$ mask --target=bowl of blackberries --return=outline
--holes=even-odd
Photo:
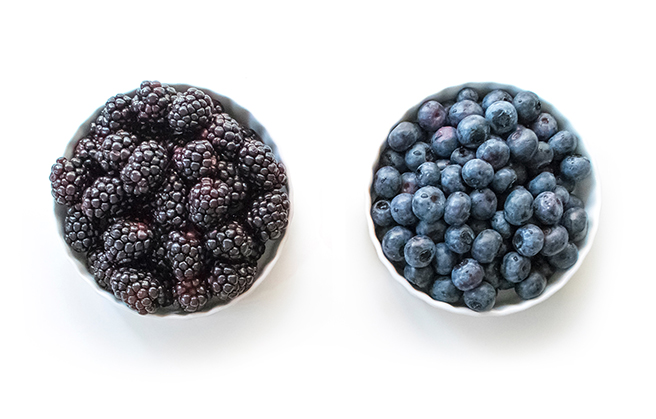
[[[412,108],[392,127],[375,160],[368,196],[367,207],[370,234],[378,255],[394,277],[412,294],[433,306],[453,312],[478,316],[495,316],[518,312],[544,301],[567,283],[587,255],[596,232],[599,217],[600,193],[594,165],[582,139],[563,115],[533,92],[495,83],[470,83],[445,89],[427,98]]]
[[[209,90],[186,85],[145,81],[135,90],[109,98],[78,130],[64,152],[51,168],[50,181],[59,231],[71,256],[87,281],[104,296],[141,315],[188,317],[215,312],[238,300],[263,280],[277,260],[291,215],[291,192],[286,170],[276,146],[263,126],[245,109],[230,99]]]

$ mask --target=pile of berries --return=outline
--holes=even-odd
[[[193,312],[228,302],[248,290],[257,278],[259,258],[263,255],[268,241],[281,239],[286,230],[290,207],[285,166],[277,160],[271,148],[252,130],[242,125],[223,109],[223,105],[203,90],[192,87],[183,92],[157,81],[144,81],[133,95],[118,94],[107,101],[83,138],[78,141],[71,157],[60,157],[52,167],[50,178],[54,200],[66,209],[63,228],[66,242],[76,254],[84,257],[89,271],[99,286],[140,314],[168,311]]]
[[[414,119],[401,122],[392,129],[380,158],[371,189],[373,201],[371,216],[385,255],[414,288],[426,293],[436,300],[478,311],[487,311],[493,309],[500,291],[513,290],[522,300],[533,299],[542,294],[555,271],[571,268],[579,258],[577,244],[587,236],[588,224],[584,203],[576,194],[577,184],[591,174],[591,160],[577,153],[578,138],[569,131],[560,130],[554,116],[543,111],[540,99],[533,92],[521,91],[514,96],[503,90],[492,90],[479,100],[479,91],[464,87],[450,103],[429,100],[420,105]]]

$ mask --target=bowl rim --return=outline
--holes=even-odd
[[[73,252],[64,240],[63,219],[68,208],[53,201],[55,221],[60,243],[68,254],[70,262],[75,266],[82,277],[94,290],[104,298],[110,301],[118,310],[131,313],[141,318],[176,319],[192,319],[206,317],[226,309],[251,294],[269,275],[280,257],[282,250],[288,239],[288,231],[294,216],[294,195],[291,183],[289,167],[285,164],[287,177],[286,188],[290,203],[287,228],[279,239],[267,241],[265,252],[258,261],[258,272],[252,286],[243,293],[228,302],[222,303],[216,301],[200,311],[191,313],[178,312],[170,310],[158,310],[155,314],[141,315],[118,300],[109,292],[102,289],[96,282],[91,273],[86,270],[85,255]],[[285,162],[282,158],[278,147],[262,124],[245,108],[230,98],[206,88],[178,83],[166,83],[180,92],[185,92],[189,87],[194,87],[206,93],[214,100],[219,100],[225,111],[246,128],[253,129],[272,150],[279,162]],[[82,123],[67,144],[63,156],[70,159],[78,141],[86,135],[92,122],[98,117],[104,105],[95,110],[87,120]],[[133,96],[137,88],[123,94]]]
[[[401,284],[407,292],[431,306],[450,312],[475,317],[498,317],[520,312],[542,303],[566,285],[582,264],[589,252],[597,233],[601,208],[601,189],[597,165],[593,156],[589,153],[581,136],[568,119],[564,117],[556,107],[539,96],[542,106],[542,112],[547,112],[554,116],[558,124],[559,130],[568,130],[577,137],[578,141],[576,152],[590,159],[592,168],[591,175],[582,182],[583,188],[587,191],[583,194],[579,190],[580,184],[576,187],[577,196],[584,201],[588,220],[588,234],[584,240],[577,243],[578,252],[578,259],[575,265],[564,271],[557,271],[549,278],[547,286],[541,295],[533,299],[520,301],[516,303],[497,306],[486,312],[477,312],[465,306],[454,306],[450,304],[432,299],[428,294],[414,288],[396,269],[383,253],[381,244],[376,235],[375,226],[371,217],[371,207],[374,201],[372,189],[373,181],[381,154],[386,147],[386,138],[382,143],[373,161],[372,170],[365,193],[365,211],[369,235],[379,258],[394,280]],[[526,91],[513,85],[491,82],[470,82],[458,85],[447,87],[425,98],[411,108],[396,122],[391,126],[390,131],[398,124],[403,121],[413,120],[419,107],[428,100],[436,100],[442,103],[455,100],[457,93],[466,86],[477,90],[482,97],[491,91],[499,89],[508,91],[514,96],[521,91]]]

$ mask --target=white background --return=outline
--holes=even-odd
[[[0,9],[2,165],[1,261],[3,268],[0,415],[4,417],[72,417],[247,417],[331,418],[460,416],[469,417],[645,417],[653,413],[656,300],[654,193],[656,158],[654,23],[649,1],[616,2],[406,2],[389,5],[379,2],[152,2],[4,2]],[[119,311],[82,280],[57,237],[48,182],[49,169],[81,122],[111,95],[136,88],[145,78],[206,87],[230,97],[251,111],[279,145],[295,188],[295,215],[282,257],[269,278],[249,296],[227,310],[193,321],[141,317]],[[442,88],[470,81],[494,81],[532,90],[557,107],[579,131],[598,164],[603,197],[600,229],[590,254],[569,284],[549,300],[525,312],[502,318],[472,318],[439,311],[410,296],[385,270],[368,238],[363,207],[372,162],[391,125],[409,108]]]

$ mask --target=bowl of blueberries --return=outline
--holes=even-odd
[[[469,83],[441,90],[413,107],[392,127],[375,160],[367,200],[369,232],[379,257],[396,280],[413,295],[431,305],[452,312],[477,316],[500,316],[522,311],[547,299],[565,285],[575,273],[588,253],[597,230],[600,208],[600,190],[594,163],[581,138],[567,119],[553,106],[534,93],[513,86],[494,83]]]

